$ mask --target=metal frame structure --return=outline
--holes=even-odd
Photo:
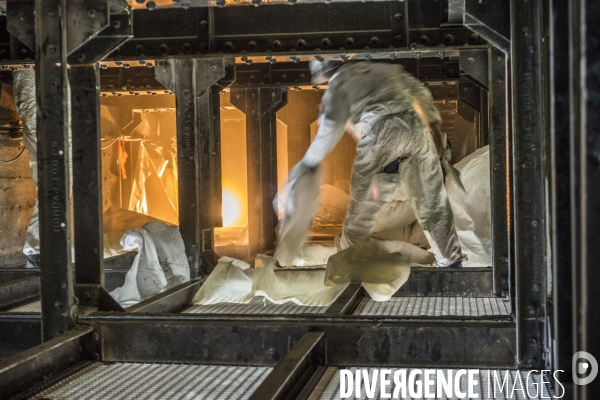
[[[270,365],[276,367],[254,394],[254,398],[285,398],[315,379],[319,365],[405,365],[516,368],[567,368],[574,349],[600,354],[593,334],[600,322],[590,303],[599,278],[591,274],[592,262],[597,259],[598,197],[592,186],[598,178],[598,74],[598,42],[583,33],[599,25],[597,5],[580,0],[566,7],[559,1],[477,1],[419,1],[278,5],[255,7],[229,7],[226,2],[181,1],[174,5],[159,1],[146,2],[146,9],[123,1],[9,0],[6,5],[7,43],[0,43],[0,72],[35,66],[38,96],[38,140],[41,249],[41,316],[0,314],[2,332],[26,331],[31,337],[41,334],[44,343],[0,363],[0,398],[19,393],[27,385],[84,360]],[[231,102],[247,115],[248,181],[259,190],[250,205],[253,253],[270,249],[276,219],[269,204],[276,189],[275,112],[286,103],[287,88],[309,83],[307,61],[351,58],[401,63],[430,85],[434,96],[451,96],[482,114],[482,132],[489,142],[492,195],[493,271],[420,271],[399,293],[491,293],[512,299],[513,315],[507,318],[427,319],[351,315],[364,293],[352,284],[324,314],[252,316],[179,314],[214,265],[213,227],[220,225],[220,148],[218,92],[231,85]],[[180,229],[193,276],[190,282],[123,311],[108,295],[102,253],[99,104],[100,88],[116,92],[135,93],[167,89],[176,95],[178,152]],[[0,286],[0,292],[15,293],[28,300],[37,283],[36,276]],[[577,398],[597,398],[600,392],[598,383],[582,388],[569,388]],[[69,162],[73,163],[73,213],[69,206]],[[75,276],[69,248],[73,238],[77,257]],[[559,25],[569,26],[568,40],[559,34]],[[461,274],[462,286],[452,287],[454,274]],[[69,145],[69,114],[72,122],[72,154]],[[569,71],[569,86],[560,77],[565,69]],[[551,339],[560,338],[557,349],[550,349]],[[547,284],[552,273],[554,286]]]

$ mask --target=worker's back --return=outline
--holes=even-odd
[[[344,96],[344,102],[349,109],[351,119],[353,123],[362,125],[377,117],[406,111],[413,106],[413,99],[415,92],[424,89],[423,84],[413,76],[405,71],[403,66],[385,63],[363,62],[347,63],[340,67],[337,73],[329,82],[329,91],[332,96]]]

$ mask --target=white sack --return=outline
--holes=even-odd
[[[404,242],[396,242],[372,240],[367,242],[360,242],[330,257],[327,266],[326,279],[325,284],[330,285],[353,283],[361,283],[372,299],[376,301],[388,301],[399,288],[407,281],[410,274],[411,264],[431,264],[434,260],[433,254]]]
[[[190,280],[189,265],[185,253],[183,241],[177,227],[169,226],[161,222],[150,222],[142,227],[126,231],[121,240],[121,244],[125,250],[130,251],[138,249],[139,253],[135,257],[133,264],[126,276],[124,285],[111,292],[111,296],[123,306],[127,307]]]
[[[319,196],[319,188],[321,184],[321,168],[311,169],[306,169],[300,163],[290,171],[288,181],[281,194],[276,197],[273,203],[276,210],[279,204],[279,199],[282,199],[281,204],[284,211],[284,216],[280,222],[281,226],[281,234],[279,239],[279,243],[275,251],[274,256],[282,266],[288,266],[293,265],[295,259],[298,255],[301,247],[305,239],[318,206]]]
[[[334,245],[327,246],[316,244],[306,244],[301,247],[298,255],[294,258],[289,267],[317,267],[326,265],[330,256],[338,252],[338,248]]]
[[[316,306],[327,306],[333,302],[344,289],[345,285],[330,287],[324,285],[325,269],[301,270],[283,270],[275,268],[275,258],[263,255],[259,255],[256,260],[256,268],[252,269],[245,263],[239,260],[223,257],[193,298],[193,304],[202,305],[220,303],[248,303],[256,296],[263,296],[273,303],[280,304],[291,302],[301,305]]]
[[[252,293],[252,281],[253,271],[247,263],[233,258],[225,257],[221,257],[218,261],[217,265],[213,270],[195,295],[192,301],[193,304],[204,305],[224,302],[231,303],[246,303],[250,300],[246,298]]]
[[[468,260],[463,261],[463,267],[487,267],[492,265],[491,222],[489,145],[479,149],[454,165],[461,173],[461,180],[467,192],[463,192],[452,180],[448,179],[446,183],[448,196],[452,206],[457,234],[464,254],[468,255]]]
[[[324,184],[320,186],[319,202],[316,214],[324,220],[341,223],[347,214],[348,206],[351,200],[350,196],[340,188],[328,184]]]
[[[346,285],[328,286],[324,284],[326,271],[324,269],[302,270],[280,270],[276,273],[275,259],[265,255],[258,255],[257,262],[259,261],[263,266],[255,269],[252,288],[254,293],[248,299],[249,302],[253,296],[263,296],[273,303],[280,304],[291,302],[301,305],[316,306],[329,306],[338,296],[345,289]]]

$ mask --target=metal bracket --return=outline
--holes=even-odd
[[[511,35],[510,30],[510,0],[485,1],[481,0],[466,0],[464,3],[464,25],[503,51],[509,51],[511,46],[510,39]]]
[[[72,65],[79,64],[92,64],[101,60],[133,36],[133,26],[132,13],[129,5],[122,0],[103,0],[99,2],[94,0],[87,0],[83,2],[69,2],[67,9],[69,25],[67,31],[68,47],[68,63]]]
[[[463,81],[458,83],[458,88],[457,93],[459,102],[464,102],[473,109],[477,111],[481,111],[481,91],[480,87],[468,81]],[[459,103],[459,105],[458,113],[465,118],[473,122],[473,116],[471,110],[465,115],[461,114],[461,108]]]
[[[122,0],[79,0],[67,2],[67,51],[69,64],[92,64],[99,61],[127,40],[133,37],[132,13],[128,4]],[[34,1],[7,1],[7,30],[30,49],[35,51]]]
[[[464,50],[460,52],[459,61],[460,69],[466,73],[465,76],[477,84],[484,89],[487,90],[489,86],[488,59],[489,59],[488,50]]]
[[[34,1],[7,1],[6,29],[15,37],[24,44],[31,50],[35,50],[35,32],[34,9]]]
[[[125,312],[125,311],[102,286],[95,284],[79,284],[74,286],[74,292],[79,302],[79,315],[88,315],[97,311],[104,311]]]

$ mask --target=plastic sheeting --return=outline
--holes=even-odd
[[[125,308],[152,296],[190,280],[190,272],[183,241],[177,227],[169,226],[161,222],[150,222],[142,227],[126,231],[121,240],[121,244],[126,251],[140,250],[126,276],[124,285],[109,294]]]
[[[332,286],[341,284],[360,283],[374,301],[388,301],[393,295],[409,278],[411,265],[420,264],[424,265],[433,263],[434,259],[433,254],[427,251],[403,242],[371,240],[367,242],[360,242],[330,257],[327,265],[326,278],[326,285]]]
[[[462,191],[452,180],[446,179],[447,191],[454,213],[454,220],[459,240],[464,253],[468,256],[468,260],[462,262],[464,267],[487,267],[492,265],[491,220],[489,146],[479,149],[456,164],[455,168],[461,172],[461,176],[466,192]]]
[[[283,267],[293,265],[295,259],[298,255],[309,229],[314,215],[317,210],[319,202],[319,191],[322,176],[321,168],[305,168],[301,163],[291,170],[288,178],[288,182],[282,191],[281,195],[275,198],[273,205],[277,211],[279,204],[278,198],[282,200],[282,206],[284,210],[283,217],[280,222],[280,233],[279,243],[275,251],[274,256]]]
[[[17,112],[22,119],[23,123],[23,145],[27,148],[31,173],[32,178],[37,188],[38,178],[37,155],[37,138],[36,99],[35,70],[21,70],[13,72],[14,89],[14,99]],[[36,201],[29,225],[26,232],[26,241],[23,252],[27,255],[39,254],[39,247],[40,243],[39,234],[39,209],[38,200],[36,197]]]
[[[300,270],[282,270],[276,268],[274,258],[264,255],[259,255],[256,260],[256,268],[252,269],[249,265],[239,260],[223,257],[196,294],[192,302],[199,305],[213,304],[225,302],[232,303],[247,303],[257,296],[262,296],[276,304],[291,302],[301,305],[316,306],[328,306],[335,300],[347,285],[338,285],[331,287],[324,285],[326,271],[322,269]]]
[[[172,224],[178,223],[178,213],[176,155],[169,152],[152,150],[149,143],[141,142],[138,155],[138,160],[133,177],[133,184],[128,208],[142,214],[149,215]]]

